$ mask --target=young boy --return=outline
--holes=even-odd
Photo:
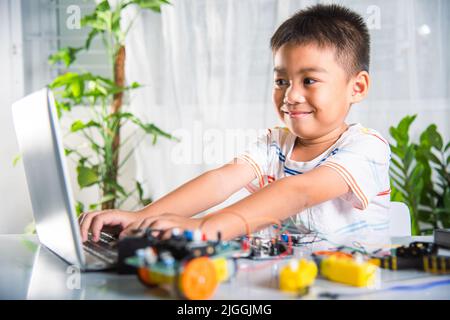
[[[346,124],[345,119],[352,104],[362,101],[367,96],[370,79],[368,71],[369,65],[370,37],[362,17],[346,8],[336,5],[317,5],[298,12],[280,26],[271,39],[274,63],[274,76],[273,99],[276,113],[287,127],[268,130],[248,151],[222,167],[206,172],[138,212],[116,210],[88,213],[82,216],[81,231],[83,241],[87,240],[88,231],[92,232],[94,240],[98,240],[100,230],[107,225],[120,225],[124,230],[122,236],[134,229],[150,227],[169,231],[174,228],[187,229],[201,228],[209,239],[215,239],[219,230],[224,240],[262,229],[280,221],[293,223],[301,233],[315,232],[325,235],[352,235],[356,240],[358,234],[386,234],[389,221],[388,216],[390,187],[388,174],[390,157],[389,145],[378,133],[359,124]],[[222,202],[246,185],[253,194],[226,208],[200,218],[191,217]]]

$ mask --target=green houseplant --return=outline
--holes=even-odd
[[[391,201],[400,201],[406,203],[410,209],[413,235],[430,234],[434,228],[450,228],[450,176],[449,171],[450,157],[449,153],[450,143],[445,144],[435,124],[428,126],[420,135],[419,142],[410,142],[409,130],[412,123],[416,119],[416,115],[404,117],[397,126],[390,128],[390,134],[396,143],[390,145],[392,153],[390,172],[392,192]]]
[[[89,121],[76,120],[71,123],[70,132],[81,136],[88,146],[88,151],[79,149],[75,147],[65,148],[66,155],[75,160],[77,164],[77,180],[80,188],[86,188],[97,184],[101,192],[97,202],[89,204],[88,210],[109,209],[118,207],[127,199],[132,196],[136,198],[141,205],[146,205],[151,202],[151,198],[145,197],[141,182],[136,181],[133,190],[126,190],[119,182],[119,177],[124,165],[132,154],[133,150],[121,158],[120,151],[126,144],[130,142],[139,130],[144,136],[150,136],[155,145],[159,136],[171,139],[177,139],[154,124],[145,122],[131,112],[127,112],[124,104],[125,94],[132,90],[138,89],[142,86],[134,81],[128,85],[125,76],[125,39],[134,21],[133,19],[126,27],[121,21],[121,13],[126,8],[133,5],[138,7],[138,13],[145,9],[160,12],[162,4],[170,4],[165,0],[118,0],[113,8],[107,0],[98,3],[92,13],[81,18],[81,26],[91,28],[83,47],[69,47],[63,48],[49,57],[49,63],[54,64],[62,64],[67,68],[73,64],[78,54],[84,50],[89,50],[93,39],[99,36],[108,55],[112,73],[110,77],[99,76],[90,72],[67,72],[55,78],[49,86],[55,94],[57,100],[56,105],[59,117],[69,113],[76,107],[88,108],[91,114]],[[135,131],[126,138],[121,137],[121,129],[127,122],[135,126]],[[82,202],[77,201],[77,212],[81,213],[87,209]]]

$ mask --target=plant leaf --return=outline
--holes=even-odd
[[[99,176],[97,171],[93,168],[88,167],[84,166],[78,166],[77,169],[78,176],[77,179],[80,188],[82,188],[90,186],[99,182]]]
[[[71,72],[67,72],[67,73],[61,75],[55,78],[49,86],[51,89],[60,88],[58,87],[66,86],[72,84],[73,81],[77,81],[79,74]]]
[[[415,154],[414,145],[409,145],[407,148],[407,150],[405,156],[403,160],[404,168],[404,169],[407,173],[409,169],[415,156]]]
[[[98,204],[90,204],[89,207],[89,211],[96,210],[98,208]]]
[[[146,206],[152,202],[152,200],[149,196],[149,198],[144,198],[144,194],[142,186],[140,182],[138,181],[136,181],[136,187],[138,191],[138,196],[140,201],[143,206]]]
[[[13,167],[15,167],[22,158],[22,154],[19,154],[15,156],[12,163]]]
[[[450,147],[450,142],[448,142],[444,149],[444,151],[447,151]]]
[[[402,164],[397,160],[393,157],[391,157],[391,161],[394,166],[395,167],[399,169],[403,172],[404,170],[404,168]]]
[[[390,171],[391,175],[396,175],[394,176],[398,179],[404,180],[404,175],[400,173],[395,169],[392,167],[390,167]]]
[[[395,140],[396,141],[398,146],[401,147],[408,144],[409,140],[409,136],[408,134],[410,125],[414,120],[416,117],[416,115],[412,116],[405,116],[400,122],[397,127],[390,127],[389,131],[391,135]]]
[[[48,61],[51,65],[53,65],[58,62],[63,62],[66,67],[68,67],[74,62],[76,58],[76,54],[81,50],[83,49],[83,47],[77,48],[71,47],[67,47],[61,49],[55,53],[49,56]]]
[[[58,117],[59,118],[61,118],[63,111],[67,112],[70,111],[72,106],[71,105],[69,102],[64,102],[56,100],[55,101],[55,106],[57,111]]]
[[[85,48],[87,51],[90,47],[92,41],[95,37],[95,36],[99,34],[101,32],[97,29],[92,29],[89,33],[85,43]]]
[[[80,120],[77,120],[73,122],[71,126],[71,132],[75,132],[91,127],[96,127],[100,128],[101,126],[99,123],[92,120],[91,119],[88,123],[84,123]]]
[[[391,192],[390,199],[391,201],[406,202],[402,194],[396,187],[392,186],[391,188]]]
[[[76,210],[77,216],[80,216],[84,211],[84,204],[82,202],[78,201],[77,200],[76,206]]]
[[[430,144],[434,147],[439,150],[442,150],[443,144],[442,136],[440,134],[437,130],[437,128],[435,124],[432,124],[427,128],[425,132],[427,133]]]
[[[113,194],[107,194],[103,195],[103,196],[100,201],[100,203],[104,203],[115,199],[117,197]]]
[[[165,0],[131,0],[129,4],[133,3],[139,6],[144,9],[149,9],[156,12],[160,13],[161,11],[161,5],[164,4],[171,4],[169,1]]]
[[[398,132],[401,138],[404,142],[405,144],[409,142],[409,130],[412,123],[415,119],[416,119],[417,115],[412,115],[414,116],[405,116],[400,122],[397,128],[398,128]]]
[[[35,227],[35,223],[33,222],[31,223],[25,227],[25,235],[22,236],[21,242],[25,247],[28,250],[34,253],[35,252],[38,250],[39,245],[34,242],[26,237],[27,234],[35,234],[36,232]]]
[[[36,232],[36,228],[35,221],[33,221],[26,225],[26,226],[24,230],[24,233],[27,234],[35,234]]]
[[[68,156],[75,151],[75,150],[68,148],[64,148],[65,157],[66,156]]]
[[[140,88],[142,86],[137,82],[133,82],[129,88],[134,89]]]
[[[395,146],[391,144],[390,143],[390,148],[393,154],[399,157],[399,158],[403,158],[404,156],[404,152],[402,148]]]
[[[108,177],[106,177],[103,182],[105,183],[103,184],[109,185],[109,190],[113,189],[118,191],[121,194],[126,197],[127,196],[127,192],[125,190],[120,184]]]

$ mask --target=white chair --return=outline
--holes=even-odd
[[[389,216],[390,220],[389,231],[389,235],[392,237],[396,237],[411,236],[411,220],[408,206],[402,202],[391,202],[390,205]]]

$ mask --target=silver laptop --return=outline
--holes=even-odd
[[[101,270],[113,268],[117,261],[117,253],[113,244],[116,239],[103,232],[100,241],[96,243],[89,241],[82,243],[67,168],[55,103],[52,92],[48,89],[44,88],[14,103],[12,107],[15,129],[24,165],[33,211],[37,234],[41,243],[68,263],[77,266],[82,270]]]

